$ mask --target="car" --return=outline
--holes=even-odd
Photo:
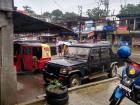
[[[55,59],[48,62],[44,71],[43,72],[43,77],[46,83],[48,83],[53,79],[57,79],[62,82],[63,85],[70,87],[72,87],[80,85],[84,79],[91,79],[106,75],[109,77],[114,77],[116,76],[118,67],[117,66],[118,63],[117,56],[115,53],[113,53],[111,45],[109,42],[103,41],[104,42],[100,42],[93,44],[73,44],[68,46],[68,52],[65,56],[60,58],[61,59]]]

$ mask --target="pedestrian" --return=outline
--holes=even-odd
[[[59,41],[57,37],[56,40],[56,46],[55,44],[56,48],[56,54],[58,57],[58,43]]]
[[[65,55],[69,54],[68,53],[68,45],[64,44],[63,53]]]
[[[62,56],[63,54],[63,47],[64,45],[63,44],[59,44],[58,46],[58,50],[59,56]]]

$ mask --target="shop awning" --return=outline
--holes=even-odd
[[[103,31],[104,26],[102,25],[98,26],[96,26],[96,31]]]
[[[117,29],[118,30],[114,31],[114,35],[115,34],[118,35],[116,34],[121,35],[128,35],[129,34],[128,27],[129,26],[121,26],[117,27]]]
[[[127,31],[122,31],[118,30],[113,32],[115,33],[113,34],[120,35],[128,35],[129,33],[129,31],[125,30]]]
[[[13,14],[13,19],[14,29],[14,33],[29,33],[44,32],[53,33],[68,32],[72,32],[72,31],[66,28],[50,23],[43,21],[40,20],[27,15],[16,11],[14,11]]]

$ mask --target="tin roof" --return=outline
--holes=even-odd
[[[29,33],[44,32],[54,33],[58,32],[56,33],[61,32],[72,32],[72,31],[68,29],[61,26],[56,25],[51,23],[40,20],[27,15],[19,12],[17,11],[13,11],[13,17],[14,29],[14,33]]]
[[[117,17],[120,18],[125,18],[136,17],[140,17],[140,14],[118,14]]]

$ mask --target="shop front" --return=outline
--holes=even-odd
[[[135,47],[139,47],[140,49],[140,31],[130,31],[130,32],[132,35],[132,46]]]
[[[128,29],[128,26],[119,26],[119,28],[118,26],[116,31],[114,31],[115,38],[116,36],[115,45],[121,46],[125,45],[130,46],[132,45],[132,37]]]

